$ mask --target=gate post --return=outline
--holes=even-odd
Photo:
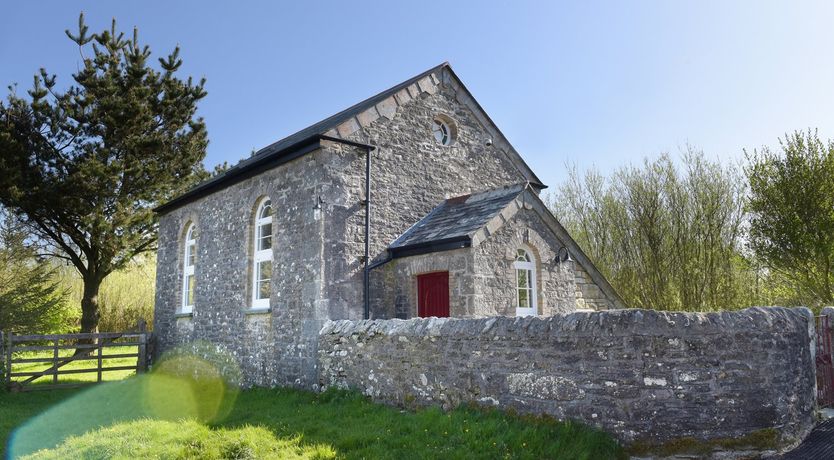
[[[12,349],[13,341],[12,343],[13,332],[7,332],[4,337],[6,341],[5,356],[5,385],[7,389],[11,390],[11,383],[12,361]]]
[[[138,321],[137,328],[139,332],[139,346],[138,351],[137,374],[143,373],[147,371],[147,338],[146,323],[144,319],[140,318]]]
[[[815,342],[816,340],[815,353],[815,362],[817,397],[817,404],[818,408],[828,408],[834,406],[834,346],[834,334],[832,334],[832,326],[834,326],[834,307],[824,307],[816,321]]]
[[[821,316],[828,317],[828,325],[834,325],[834,307],[830,306],[825,306],[821,311]],[[831,328],[829,328],[827,338],[830,344],[833,338]]]
[[[5,347],[5,336],[3,331],[0,331],[0,379],[5,383],[6,364]]]

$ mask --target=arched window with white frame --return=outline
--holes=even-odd
[[[272,218],[273,214],[270,200],[266,198],[261,202],[256,211],[255,218],[253,245],[252,294],[252,309],[270,309],[271,279],[273,260],[272,239]]]
[[[524,249],[518,249],[515,260],[513,265],[516,273],[516,316],[535,316],[537,313],[536,270],[536,264],[534,256],[528,251]]]
[[[185,235],[185,239],[183,253],[183,267],[182,290],[180,310],[181,313],[192,313],[194,305],[196,283],[195,279],[196,247],[197,231],[196,227],[193,223],[188,226]]]

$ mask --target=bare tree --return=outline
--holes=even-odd
[[[681,155],[681,168],[677,167],[667,153],[654,160],[646,159],[642,165],[623,167],[607,178],[592,170],[581,175],[573,167],[571,178],[547,199],[557,215],[618,291],[628,305],[634,307],[676,310],[715,310],[745,306],[752,301],[755,274],[743,252],[742,226],[744,217],[745,182],[738,169],[707,160],[701,151],[688,146]]]

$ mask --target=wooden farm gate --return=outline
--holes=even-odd
[[[817,387],[817,400],[819,407],[830,407],[834,406],[834,355],[832,347],[832,325],[828,315],[816,316],[816,348],[815,352]]]
[[[25,391],[77,387],[101,382],[104,372],[135,370],[137,374],[145,372],[148,366],[150,335],[145,329],[144,322],[140,322],[138,331],[101,333],[56,334],[36,335],[18,335],[10,333],[0,334],[2,341],[4,380],[6,388],[12,391]],[[59,376],[85,376],[95,374],[95,378],[85,378],[84,381],[60,382]],[[106,361],[110,359],[130,359],[136,358],[135,364],[127,365],[109,365]],[[50,365],[45,369],[19,369],[39,365]],[[80,363],[89,364],[78,368]],[[74,366],[66,367],[72,363],[78,363]]]

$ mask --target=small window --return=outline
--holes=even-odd
[[[254,251],[252,277],[252,308],[259,309],[268,309],[270,305],[272,270],[273,261],[272,250],[272,218],[273,214],[270,199],[264,199],[257,209],[254,230]]]
[[[537,314],[536,289],[536,273],[535,260],[528,251],[522,249],[518,249],[514,265],[516,276],[516,316],[533,316]]]
[[[447,146],[451,144],[451,132],[449,126],[443,121],[435,118],[434,122],[433,133],[435,138],[438,143],[442,145]]]
[[[196,283],[195,278],[196,250],[197,228],[191,223],[186,232],[183,257],[183,272],[182,295],[180,312],[185,313],[192,313],[194,305]]]
[[[444,146],[449,146],[453,144],[457,137],[457,127],[454,121],[448,116],[440,114],[435,117],[433,121],[432,130],[433,135],[437,143]]]

